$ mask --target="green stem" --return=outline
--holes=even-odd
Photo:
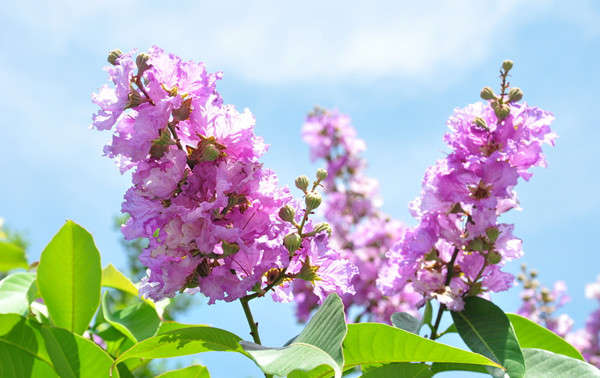
[[[250,328],[250,333],[255,343],[261,345],[260,337],[258,331],[258,323],[254,321],[253,315],[252,315],[249,304],[249,300],[253,298],[246,296],[239,299],[242,305],[248,324]],[[273,378],[273,376],[265,373],[265,378]]]
[[[442,316],[446,309],[446,307],[444,304],[440,304],[436,318],[436,320],[430,336],[430,340],[435,340],[442,335],[438,335],[438,330],[441,322]],[[459,250],[457,247],[455,250],[450,261],[447,266],[447,271],[445,283],[445,286],[448,286],[450,284],[454,268],[454,264],[456,260]]]
[[[248,297],[242,297],[240,299],[248,324],[250,328],[250,333],[255,343],[261,345],[260,337],[258,331],[258,323],[254,321],[254,319],[249,306],[249,301]]]

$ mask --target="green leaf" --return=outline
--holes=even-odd
[[[467,363],[479,365],[501,367],[501,366],[484,356],[468,351],[463,350],[430,340],[406,331],[388,325],[376,323],[348,324],[348,333],[343,344],[345,361],[344,370],[361,365],[366,365],[399,362],[430,362]]]
[[[114,327],[109,324],[110,323],[105,322],[100,324],[96,326],[95,332],[98,336],[102,338],[106,344],[106,351],[112,356],[117,357],[123,352],[128,349],[135,344],[129,337],[120,332]]]
[[[465,371],[476,372],[485,374],[489,374],[488,369],[490,368],[480,365],[467,364],[455,363],[446,363],[436,362],[431,365],[431,371],[435,374],[442,372],[449,371]]]
[[[588,363],[559,354],[557,354],[544,350],[532,348],[523,348],[523,354],[525,358],[526,370],[525,378],[550,377],[569,378],[573,377],[582,378],[596,378],[600,377],[600,370]]]
[[[433,374],[428,365],[420,363],[393,363],[377,367],[374,367],[364,371],[362,377],[367,378],[387,378],[391,377],[398,378],[429,378],[433,376]]]
[[[85,229],[71,221],[67,221],[47,246],[42,253],[38,270],[38,284],[42,298],[47,306],[52,322],[56,325],[80,334],[86,330],[100,302],[101,276],[100,256],[92,237]]]
[[[409,314],[405,312],[400,312],[392,314],[391,319],[392,324],[396,327],[412,333],[418,334],[420,329],[422,325],[420,320]]]
[[[102,299],[102,312],[105,320],[119,331],[135,342],[146,339],[155,335],[160,323],[160,319],[153,306],[138,298],[136,303],[128,306],[123,309],[116,311],[111,311],[108,302],[108,292],[105,292]]]
[[[242,340],[236,335],[224,330],[202,325],[197,325],[184,328],[174,329],[152,337],[137,343],[120,355],[113,365],[127,360],[133,358],[143,358],[147,359],[175,357],[211,351],[220,351],[237,352],[248,355],[242,348],[238,341]]]
[[[64,329],[48,326],[41,326],[41,332],[49,355],[54,365],[55,369],[62,378],[76,378],[80,377],[101,378],[109,376],[113,360],[105,351],[92,341],[69,331]],[[119,377],[118,372],[114,371],[113,377]]]
[[[121,272],[117,269],[111,264],[109,264],[102,270],[101,285],[104,287],[109,287],[117,289],[130,294],[134,296],[138,296],[138,290],[134,284]]]
[[[524,359],[517,338],[509,320],[502,310],[491,302],[479,297],[466,297],[464,310],[460,312],[451,312],[454,323],[460,336],[470,349],[488,357],[503,366],[511,378],[522,377],[525,371]]]
[[[26,257],[25,250],[17,245],[9,242],[4,241],[0,241],[0,272],[6,272],[14,269],[21,268],[26,269],[28,265]]]
[[[0,314],[0,377],[14,378],[33,377],[58,377],[54,370],[43,339],[40,332],[40,325],[17,314]]]
[[[0,281],[0,313],[15,313],[25,315],[29,312],[29,307],[34,298],[38,288],[35,285],[35,273],[20,272],[9,275]]]
[[[292,375],[297,376],[306,376],[306,374],[297,371],[325,371],[322,365],[329,366],[334,372],[336,377],[341,377],[344,360],[342,349],[342,342],[347,331],[342,300],[335,294],[331,294],[324,302],[301,333],[287,346],[279,348],[270,348],[247,342],[241,343],[244,348],[252,357],[265,374],[284,376]]]
[[[169,371],[159,375],[155,378],[211,378],[207,368],[201,365],[192,365],[185,368]]]
[[[577,349],[553,332],[528,319],[516,314],[507,314],[514,329],[521,348],[536,348],[545,350],[577,359],[584,360],[584,359]]]

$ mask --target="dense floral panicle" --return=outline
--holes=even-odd
[[[217,300],[231,301],[247,295],[249,291],[261,291],[261,285],[273,270],[284,270],[294,263],[282,241],[294,227],[278,218],[279,209],[293,202],[289,189],[279,186],[276,174],[262,166],[259,160],[267,148],[263,140],[254,134],[255,119],[248,110],[240,113],[231,105],[225,105],[215,87],[222,73],[208,73],[202,63],[188,62],[153,46],[147,53],[139,54],[135,52],[120,55],[107,70],[114,87],[103,86],[92,98],[101,108],[93,117],[93,127],[102,130],[114,130],[112,142],[104,148],[105,153],[116,160],[122,172],[132,169],[132,186],[125,195],[122,211],[131,215],[122,230],[127,239],[146,238],[150,243],[139,258],[149,269],[142,283],[141,293],[155,299],[171,296],[180,291],[201,292],[213,303]],[[310,288],[319,301],[331,292],[345,293],[352,290],[346,283],[352,276],[337,255],[319,234],[305,240],[306,258],[318,265],[318,280]]]
[[[347,310],[353,306],[361,309],[361,315],[373,320],[389,323],[391,314],[398,311],[404,311],[416,314],[417,304],[423,298],[411,288],[384,297],[375,284],[379,270],[386,266],[385,252],[404,234],[405,227],[400,223],[389,218],[381,212],[382,201],[379,195],[378,181],[364,175],[366,164],[360,154],[367,148],[363,140],[359,139],[349,117],[336,111],[331,111],[317,108],[307,118],[302,131],[303,138],[310,147],[312,160],[320,159],[326,162],[328,174],[325,184],[326,194],[324,216],[333,229],[332,237],[335,244],[358,269],[358,273],[353,276],[352,283],[356,293],[346,294],[342,298]],[[297,311],[300,320],[305,320],[314,306],[310,304],[317,298],[306,294],[299,290],[295,299],[299,303]]]
[[[532,166],[545,166],[542,144],[554,145],[555,136],[549,126],[553,119],[551,114],[540,109],[522,104],[510,103],[508,116],[499,119],[491,103],[477,103],[455,111],[448,121],[449,132],[443,138],[451,149],[450,153],[427,170],[422,185],[422,194],[408,206],[419,224],[405,233],[388,253],[390,263],[382,269],[378,284],[384,293],[396,293],[409,283],[426,299],[435,298],[452,310],[462,310],[464,296],[507,290],[513,284],[513,276],[501,270],[505,263],[522,255],[521,241],[512,234],[513,226],[497,222],[502,213],[519,206],[514,188],[519,178],[530,179]],[[452,272],[447,271],[451,265]]]

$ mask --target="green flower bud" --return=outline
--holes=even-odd
[[[279,217],[283,220],[287,222],[293,222],[295,218],[295,212],[294,208],[289,205],[286,205],[280,209],[279,212]]]
[[[125,105],[125,109],[134,108],[144,103],[148,100],[144,97],[137,91],[132,88],[131,89],[128,95],[128,99]]]
[[[510,109],[509,105],[505,104],[499,104],[497,102],[493,108],[496,115],[499,120],[504,120],[510,113]]]
[[[140,53],[136,58],[136,63],[138,70],[138,76],[142,77],[141,76],[151,65],[148,64],[150,57],[149,55],[145,53]]]
[[[116,66],[118,63],[117,59],[121,57],[123,53],[119,49],[115,49],[115,50],[110,51],[108,56],[107,59],[109,63]]]
[[[318,224],[314,227],[314,228],[313,232],[316,234],[327,231],[326,232],[329,234],[331,234],[332,230],[330,225],[327,223],[323,222]]]
[[[536,278],[538,274],[537,270],[532,270],[530,271],[530,275],[532,278]]]
[[[318,180],[318,181],[322,181],[326,179],[328,175],[328,174],[327,170],[321,168],[317,170],[316,176]]]
[[[308,177],[304,175],[300,176],[298,176],[295,180],[295,186],[299,189],[306,193],[308,187],[310,182]]]
[[[484,87],[481,91],[480,93],[480,97],[485,100],[492,100],[497,98],[492,89],[493,88],[488,87]]]
[[[284,239],[283,243],[291,255],[300,248],[302,241],[302,240],[301,236],[297,233],[292,233],[287,235]]]
[[[169,148],[169,146],[176,143],[172,140],[170,132],[164,129],[160,129],[160,137],[152,141],[150,152],[150,156],[154,159],[158,159],[162,158]]]
[[[495,243],[500,233],[500,232],[497,227],[491,227],[486,230],[486,234],[491,244]]]
[[[474,119],[474,123],[478,126],[482,128],[488,130],[486,129],[490,129],[489,128],[486,122],[483,118],[479,117],[477,117]]]
[[[510,89],[508,94],[508,98],[510,102],[516,102],[520,101],[523,97],[523,92],[520,88],[516,87]]]
[[[486,256],[486,262],[489,264],[494,265],[500,262],[501,260],[501,256],[498,252],[494,251],[490,251]]]
[[[321,203],[322,199],[320,194],[316,192],[310,192],[305,195],[305,204],[308,211],[311,211],[319,207]]]
[[[480,294],[483,290],[482,289],[482,283],[480,282],[475,282],[477,283],[473,283],[471,287],[470,287],[467,295],[470,296],[476,296]]]
[[[507,74],[513,67],[513,61],[511,60],[505,60],[502,64],[502,68]]]
[[[238,252],[240,249],[239,245],[236,243],[231,243],[224,241],[222,241],[223,257],[226,257],[234,254]]]
[[[481,251],[485,250],[485,243],[483,239],[479,237],[477,237],[469,242],[468,246],[467,246],[469,250],[474,251]]]

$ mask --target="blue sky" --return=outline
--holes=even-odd
[[[282,183],[291,184],[296,175],[313,172],[316,166],[309,164],[307,148],[299,138],[304,115],[315,105],[335,107],[350,115],[368,147],[369,174],[380,180],[386,213],[411,224],[406,204],[418,194],[424,169],[442,155],[445,121],[454,108],[477,101],[481,86],[497,86],[497,69],[504,58],[514,59],[513,84],[523,88],[526,101],[555,113],[554,129],[559,135],[556,148],[547,151],[549,168],[536,170],[532,180],[517,187],[523,210],[504,218],[516,224],[516,234],[524,240],[524,262],[540,271],[541,281],[548,285],[561,278],[567,282],[573,299],[565,308],[581,327],[595,304],[583,297],[584,286],[600,273],[600,257],[597,246],[600,181],[598,177],[598,104],[600,41],[600,8],[595,2],[518,1],[374,2],[355,4],[340,1],[324,2],[229,2],[87,1],[56,0],[52,2],[11,1],[0,9],[0,108],[4,144],[1,153],[0,215],[13,228],[25,231],[31,242],[30,257],[34,260],[65,219],[74,219],[93,233],[104,262],[123,267],[124,257],[111,226],[129,182],[101,152],[110,135],[88,129],[95,108],[88,97],[107,80],[102,69],[109,49],[147,48],[154,43],[185,58],[204,61],[210,70],[226,73],[219,87],[226,102],[251,109],[257,120],[256,132],[272,145],[264,164],[278,172]],[[262,300],[253,303],[266,345],[281,345],[298,331],[290,306]],[[213,324],[246,336],[248,331],[238,303],[199,307],[181,321]],[[238,356],[198,355],[216,377],[260,376],[256,367]],[[519,288],[494,298],[508,311],[517,310]],[[517,272],[520,261],[507,268]]]

